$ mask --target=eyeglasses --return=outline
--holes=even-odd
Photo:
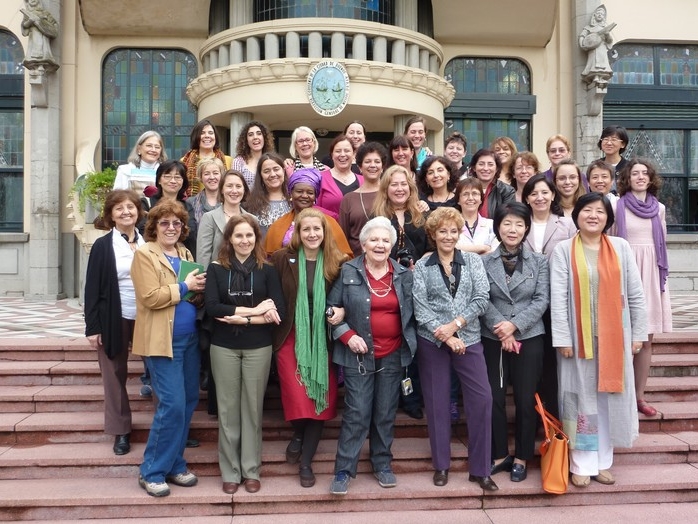
[[[378,373],[384,370],[384,366],[372,372],[367,371],[364,362],[364,356],[357,353],[356,355],[358,366],[358,372],[361,376],[365,376],[369,374],[373,374]],[[378,346],[375,348],[380,349]]]
[[[159,221],[157,225],[165,229],[169,229],[171,227],[177,230],[181,229],[181,228],[183,224],[181,221]]]
[[[530,169],[531,170],[535,170],[534,166],[526,165],[520,165],[515,168],[515,171],[525,171]]]
[[[253,297],[253,287],[254,273],[250,273],[250,291],[235,291],[231,289],[232,273],[232,269],[229,273],[228,294],[231,297]]]
[[[161,180],[168,181],[183,181],[183,177],[179,175],[165,174],[161,176]]]
[[[146,148],[144,149],[156,150],[158,151],[162,149],[162,148],[160,145],[156,144],[142,144],[141,147]]]
[[[302,139],[297,139],[296,142],[298,144],[303,144],[312,143],[314,139],[310,138],[304,138]]]
[[[553,154],[559,153],[560,154],[564,154],[568,152],[567,148],[563,148],[565,147],[561,148],[552,148],[548,150],[548,153]]]
[[[613,136],[614,137],[606,137],[601,139],[601,142],[604,143],[615,143],[622,142],[622,140],[617,137]]]

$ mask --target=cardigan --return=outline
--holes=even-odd
[[[488,292],[489,288],[483,264],[480,257],[473,253],[464,253],[454,250],[454,264],[461,265],[460,276],[455,297],[452,297],[449,289],[444,282],[439,265],[438,251],[417,262],[414,271],[414,291],[413,296],[418,335],[426,339],[440,347],[443,343],[435,338],[433,333],[440,325],[450,322],[458,316],[465,318],[465,325],[456,331],[458,336],[468,347],[481,341],[479,317],[486,309],[488,302]]]
[[[211,344],[230,349],[255,349],[272,345],[272,328],[277,324],[268,324],[232,325],[214,319],[235,314],[236,308],[229,295],[229,276],[231,270],[226,268],[216,261],[208,265],[205,293],[205,301],[206,313],[213,319],[213,330],[211,336]],[[278,273],[274,267],[265,263],[261,268],[255,267],[250,276],[245,279],[246,285],[250,286],[253,292],[253,308],[268,298],[272,299],[279,315],[282,320],[286,317],[286,309]]]
[[[549,305],[550,298],[549,277],[549,268],[547,260],[543,255],[533,252],[524,245],[520,254],[521,270],[516,269],[507,284],[506,274],[499,249],[484,256],[483,262],[489,283],[490,303],[481,318],[483,337],[496,340],[500,338],[492,332],[495,325],[503,321],[511,321],[517,328],[514,334],[515,340],[525,340],[545,333],[542,317]]]
[[[552,257],[552,253],[556,245],[563,240],[571,238],[576,234],[577,230],[572,219],[568,217],[561,217],[551,212],[548,218],[546,225],[542,246],[542,254],[546,257],[549,262]],[[534,243],[532,236],[533,232],[533,227],[524,242],[524,245],[528,247],[531,251],[535,252]]]
[[[364,260],[365,254],[347,262],[342,266],[340,276],[335,282],[327,298],[328,306],[345,308],[345,320],[332,328],[332,335],[334,341],[333,361],[340,366],[356,366],[356,355],[339,339],[343,334],[352,329],[363,338],[369,350],[364,356],[364,364],[367,371],[375,371],[375,363],[374,350],[370,325],[370,293],[366,281]],[[403,333],[403,343],[399,350],[402,367],[408,367],[416,351],[416,330],[413,312],[413,276],[410,270],[390,260],[393,267],[393,286],[398,297]]]
[[[101,334],[104,351],[110,359],[115,358],[123,349],[123,332],[121,320],[121,302],[113,243],[113,230],[96,240],[90,252],[85,278],[84,311],[86,327],[85,332],[86,336]]]
[[[338,219],[340,206],[344,195],[337,182],[332,175],[331,170],[325,170],[321,172],[321,180],[320,189],[316,198],[317,205],[327,210],[331,213],[332,218]],[[359,188],[363,183],[363,176],[356,174],[355,175]]]

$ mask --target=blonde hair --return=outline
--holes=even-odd
[[[392,218],[395,214],[392,204],[388,197],[388,189],[392,180],[393,175],[401,173],[405,175],[410,192],[406,205],[406,210],[411,216],[411,224],[417,227],[421,227],[424,223],[424,217],[418,206],[419,198],[416,185],[411,173],[407,169],[402,166],[396,165],[392,165],[385,171],[380,180],[379,187],[373,209],[373,216],[383,216],[387,218]]]
[[[307,208],[300,211],[294,218],[294,228],[289,245],[289,247],[297,253],[303,245],[300,236],[301,223],[304,218],[315,218],[320,219],[322,225],[324,238],[321,246],[323,253],[323,271],[325,279],[329,282],[333,282],[339,275],[341,264],[348,259],[347,255],[341,252],[337,246],[333,234],[332,229],[329,225],[326,215],[318,209],[312,208]]]

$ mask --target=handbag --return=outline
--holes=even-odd
[[[540,446],[542,487],[545,492],[553,494],[563,494],[567,491],[569,479],[569,437],[564,433],[561,423],[545,409],[538,394],[535,393],[536,411],[540,414],[544,427],[545,437]]]

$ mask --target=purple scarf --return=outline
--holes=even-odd
[[[625,219],[625,211],[626,207],[635,215],[640,218],[647,219],[651,219],[653,238],[659,271],[660,283],[660,291],[664,292],[666,283],[668,276],[668,257],[666,243],[666,238],[659,214],[659,203],[655,196],[648,193],[644,202],[639,200],[629,191],[619,199],[617,204],[616,217],[617,232],[618,236],[627,239],[627,229]]]

